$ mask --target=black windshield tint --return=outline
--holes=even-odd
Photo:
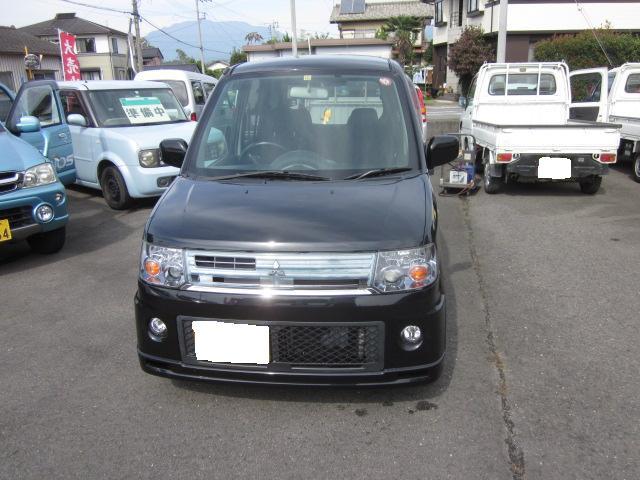
[[[188,173],[199,176],[216,177],[254,171],[283,171],[309,173],[335,179],[374,169],[403,167],[418,169],[418,156],[415,142],[408,127],[408,114],[403,109],[398,88],[391,76],[315,75],[296,75],[233,79],[225,83],[222,91],[214,97],[216,102],[212,114],[207,118],[195,154],[187,168]]]

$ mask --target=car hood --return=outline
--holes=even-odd
[[[105,133],[121,135],[125,139],[135,142],[140,149],[158,148],[161,141],[170,138],[180,138],[189,143],[197,124],[194,122],[188,121],[168,124],[121,127],[106,128]]]
[[[9,171],[22,171],[32,166],[45,162],[46,158],[35,148],[26,142],[5,131],[0,131],[0,172]]]
[[[401,249],[420,245],[430,240],[431,231],[432,199],[426,184],[428,179],[424,174],[401,179],[381,178],[355,181],[319,182],[275,180],[205,181],[179,177],[158,203],[147,225],[147,239],[155,243],[173,247],[257,251],[367,251]]]

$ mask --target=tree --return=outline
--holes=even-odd
[[[557,35],[550,39],[538,42],[535,46],[534,54],[537,61],[566,61],[571,70],[578,69],[601,67],[610,67],[608,61],[596,39],[593,31],[584,31],[574,35]],[[618,66],[626,62],[640,62],[640,38],[632,34],[626,33],[618,33],[606,27],[594,31],[614,66]]]
[[[287,33],[289,32],[285,32],[282,37],[282,42],[287,43],[293,42],[291,36]]]
[[[482,29],[478,27],[467,27],[462,34],[456,43],[450,46],[449,50],[448,63],[449,68],[458,76],[462,95],[466,96],[472,80],[474,76],[485,62],[491,62],[495,61],[495,53],[492,45],[486,40]]]
[[[178,55],[178,59],[174,61],[166,62],[164,63],[171,64],[195,64],[200,72],[200,62],[194,58],[190,56],[184,51],[181,49],[176,49],[176,54]]]
[[[258,43],[263,41],[263,36],[257,32],[254,31],[249,33],[245,36],[245,40],[246,40],[248,44],[257,43]]]
[[[247,61],[247,57],[246,53],[242,51],[235,48],[234,48],[231,53],[230,62],[231,66],[239,63],[243,63]]]
[[[412,16],[401,15],[396,17],[389,18],[382,28],[382,34],[393,34],[394,46],[398,53],[398,60],[401,65],[405,66],[407,61],[411,62],[413,58],[413,46],[416,36],[424,26],[419,18]]]

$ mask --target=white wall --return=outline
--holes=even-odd
[[[366,45],[362,46],[332,46],[316,47],[315,52],[317,55],[330,54],[366,55],[384,58],[391,58],[391,45]]]

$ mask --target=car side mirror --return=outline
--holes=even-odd
[[[462,95],[459,99],[459,105],[464,109],[466,109],[468,105],[468,101],[467,97],[463,96]]]
[[[160,148],[162,161],[166,164],[177,168],[181,168],[188,148],[187,142],[182,139],[165,139],[160,144]]]
[[[460,145],[458,137],[450,135],[441,135],[432,138],[426,147],[426,156],[427,166],[430,170],[450,162],[458,158]]]
[[[40,131],[41,127],[39,119],[34,116],[24,116],[20,118],[20,121],[15,126],[18,132],[23,133],[29,133],[36,132]]]
[[[69,114],[67,117],[67,124],[82,127],[87,127],[87,122],[84,116],[80,114]]]

